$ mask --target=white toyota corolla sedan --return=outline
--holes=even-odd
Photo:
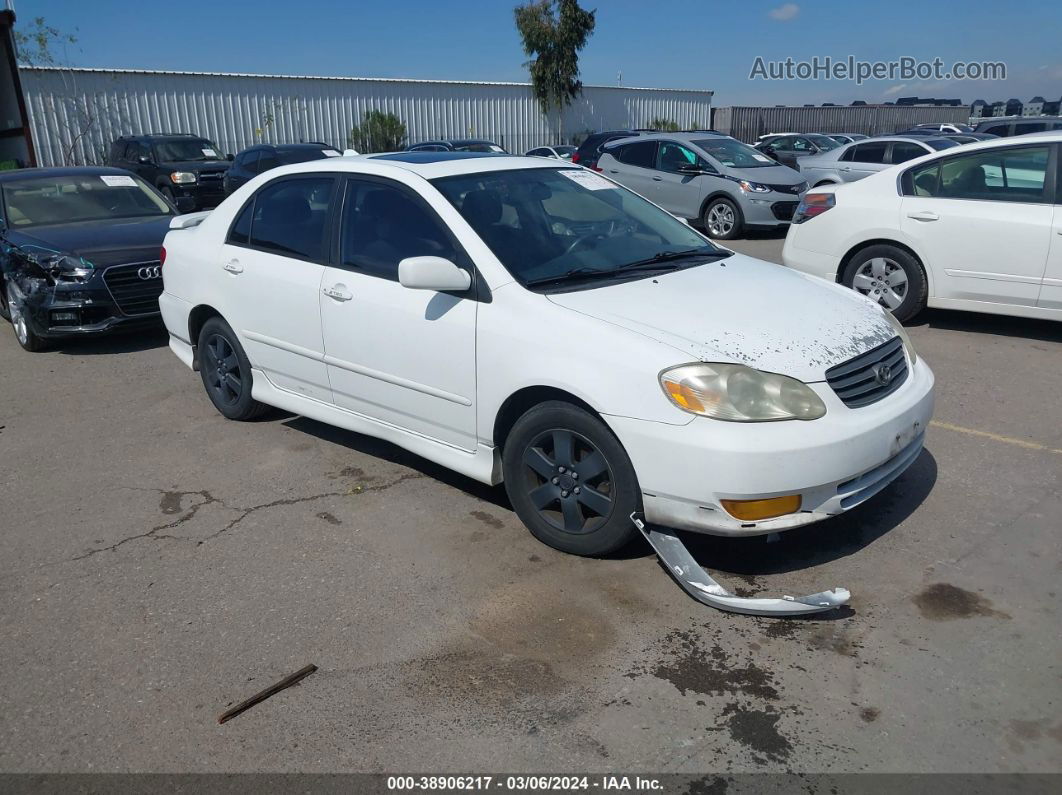
[[[912,160],[848,185],[817,187],[804,196],[789,227],[782,258],[787,266],[849,287],[873,299],[904,321],[912,318],[928,306],[1062,321],[1062,132],[1050,132],[964,145]]]
[[[820,520],[860,504],[894,480],[918,456],[933,407],[933,375],[893,318],[866,298],[835,285],[719,248],[672,215],[592,171],[546,159],[459,153],[399,153],[323,160],[275,169],[245,184],[213,212],[176,218],[165,241],[161,307],[174,353],[201,375],[208,397],[223,416],[243,421],[270,405],[391,442],[484,483],[504,483],[515,511],[539,539],[564,551],[596,556],[621,547],[636,531],[632,513],[658,525],[722,535],[764,534]]]

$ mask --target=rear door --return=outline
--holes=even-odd
[[[1038,304],[1041,307],[1062,312],[1062,155],[1062,147],[1055,146],[1058,162],[1056,170],[1055,195],[1051,240],[1048,259]]]
[[[1055,155],[1053,146],[1044,144],[994,148],[938,159],[911,169],[903,177],[904,198],[901,207],[901,229],[915,241],[931,274],[936,297],[1030,306],[1037,305],[1052,239]]]
[[[851,155],[850,159],[842,163],[839,170],[843,182],[851,182],[862,179],[887,167],[887,158],[889,143],[885,141],[871,141],[857,144],[846,153]]]
[[[328,403],[332,398],[325,364],[319,300],[323,273],[329,250],[328,233],[337,178],[331,173],[281,177],[259,188],[237,216],[220,251],[217,267],[228,284],[218,292],[227,298],[227,304],[218,308],[239,336],[253,366],[263,371],[271,382],[280,389]]]
[[[336,264],[326,268],[320,301],[328,373],[336,406],[468,451],[476,450],[475,390],[476,386],[476,321],[478,304],[473,292],[457,294],[405,288],[398,282],[398,263],[407,256],[440,256],[472,271],[472,265],[451,233],[426,200],[407,187],[391,180],[362,176],[346,179],[335,240]]]
[[[657,145],[656,140],[637,140],[624,144],[611,147],[604,152],[612,157],[598,162],[601,171],[621,184],[649,199],[654,201],[656,183],[662,180],[655,168]]]

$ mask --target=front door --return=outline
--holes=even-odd
[[[1053,158],[1051,145],[996,148],[934,161],[914,168],[905,177],[905,195],[901,207],[901,227],[916,243],[932,273],[936,297],[1030,306],[1036,305],[1044,275],[1052,233],[1051,183],[1047,178]]]
[[[699,217],[701,204],[705,183],[711,177],[680,172],[680,166],[696,166],[706,170],[715,169],[690,149],[676,142],[664,141],[659,144],[656,165],[657,174],[653,176],[657,181],[655,192],[650,198],[669,212],[679,217],[690,219]]]
[[[328,220],[337,178],[326,174],[283,177],[266,184],[249,200],[232,225],[211,278],[231,280],[232,284],[214,292],[220,297],[233,296],[232,301],[217,307],[239,336],[253,367],[262,370],[276,387],[328,403],[332,398],[325,365],[319,301],[322,277],[328,250]]]
[[[327,367],[335,403],[340,407],[471,452],[476,448],[475,394],[476,390],[476,320],[478,303],[472,294],[455,294],[405,288],[398,281],[398,264],[405,257],[439,256],[470,268],[465,255],[433,209],[411,189],[389,180],[361,177],[345,181],[338,227],[338,264],[325,268],[320,299]]]
[[[1062,311],[1062,186],[1056,186],[1057,203],[1053,211],[1053,222],[1049,255],[1038,304],[1041,307],[1058,311]]]

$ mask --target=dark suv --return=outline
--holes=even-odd
[[[589,135],[579,146],[571,158],[571,162],[589,168],[595,169],[598,158],[605,144],[614,140],[640,135],[643,131],[629,130],[612,130]]]
[[[224,199],[223,178],[233,156],[223,157],[213,142],[203,137],[191,134],[148,134],[133,136],[123,136],[112,143],[107,161],[107,165],[132,171],[156,188],[183,212],[214,208]]]
[[[225,196],[229,195],[256,176],[279,166],[338,156],[340,152],[328,144],[315,142],[294,144],[262,144],[251,147],[238,153],[225,175],[223,182]]]

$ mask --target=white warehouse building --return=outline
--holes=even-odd
[[[255,144],[320,141],[343,148],[350,132],[370,109],[393,113],[406,124],[408,143],[437,138],[488,138],[517,154],[539,145],[566,143],[591,131],[646,126],[655,118],[672,120],[685,129],[709,126],[713,91],[588,85],[559,119],[543,115],[527,83],[473,82],[430,80],[292,76],[109,69],[22,67],[20,73],[38,161],[41,166],[102,163],[109,143],[120,135],[160,132],[188,132],[208,137],[228,154]]]

